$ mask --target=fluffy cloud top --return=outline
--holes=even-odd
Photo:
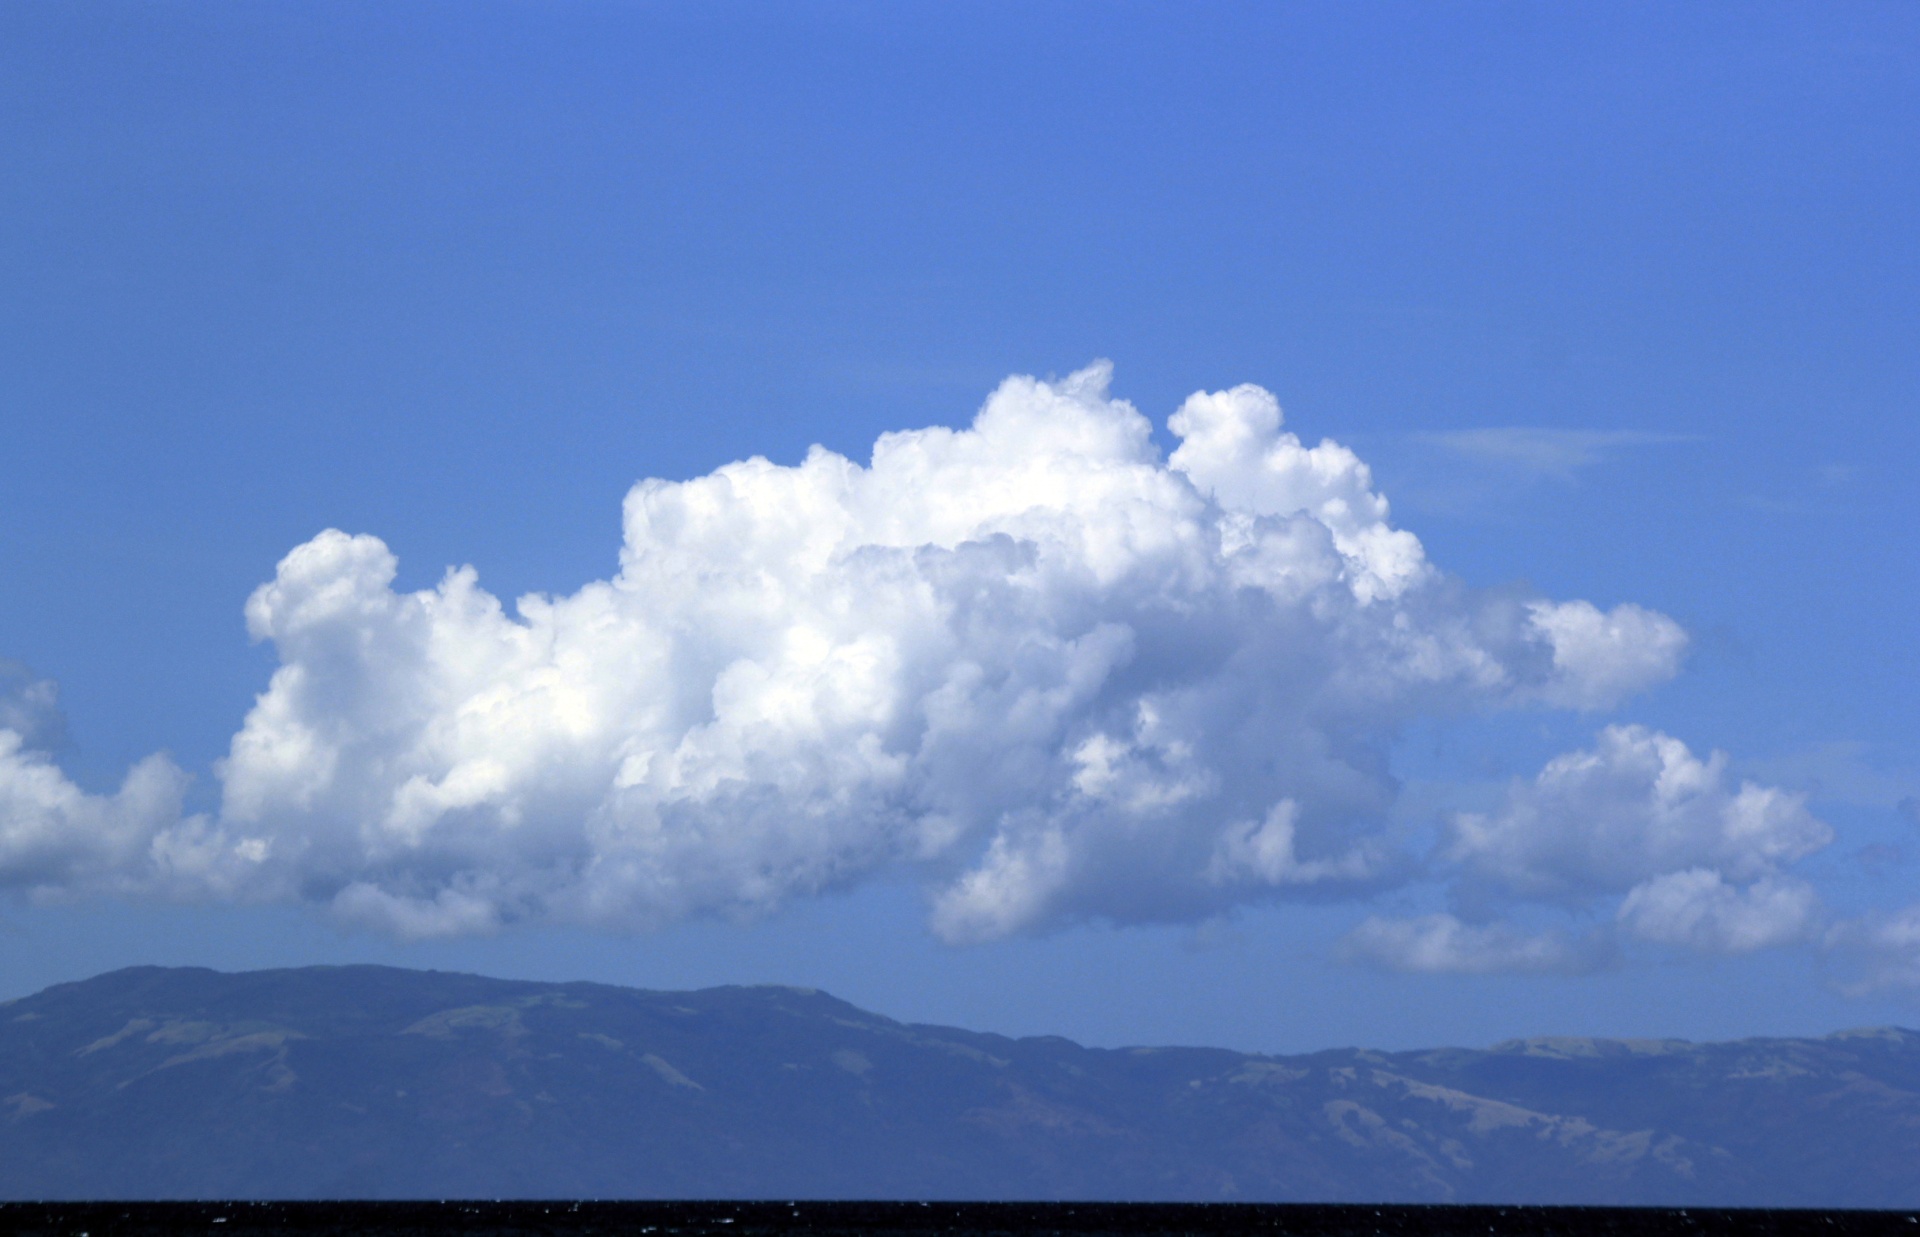
[[[1349,449],[1288,434],[1273,396],[1253,386],[1190,397],[1168,422],[1179,447],[1163,457],[1142,415],[1108,394],[1106,365],[1054,382],[1009,378],[964,430],[935,428],[883,435],[866,465],[816,447],[797,467],[752,458],[687,482],[644,480],[627,495],[618,573],[565,597],[525,596],[509,611],[463,566],[424,592],[395,593],[396,560],[379,539],[329,531],[294,549],[245,607],[250,632],[274,646],[281,664],[230,746],[217,818],[179,818],[179,772],[156,757],[116,797],[83,796],[13,730],[0,750],[0,877],[39,890],[110,888],[305,899],[409,935],[478,931],[525,918],[642,926],[696,913],[751,913],[900,864],[926,874],[938,933],[967,941],[1093,918],[1143,922],[1199,917],[1250,899],[1375,889],[1405,865],[1383,823],[1396,789],[1385,762],[1391,735],[1410,718],[1495,706],[1604,707],[1675,672],[1686,641],[1677,624],[1648,610],[1472,592],[1433,568]],[[1599,766],[1556,765],[1501,815],[1461,827],[1456,862],[1530,893],[1629,887],[1650,874],[1702,863],[1745,880],[1809,846],[1818,824],[1769,792],[1711,790],[1720,768],[1675,757],[1643,731],[1608,732]],[[1609,772],[1623,761],[1665,769],[1649,824],[1628,824],[1636,773]],[[1617,813],[1584,839],[1564,807],[1574,799]]]

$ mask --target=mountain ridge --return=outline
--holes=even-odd
[[[1816,1038],[1764,1037],[1718,1043],[1541,1035],[1478,1049],[1330,1049],[1290,1056],[1182,1046],[1089,1048],[1057,1036],[1016,1037],[893,1020],[811,988],[736,985],[676,992],[355,965],[228,973],[202,968],[131,967],[0,1003],[0,1198],[778,1197],[1569,1203],[1887,1207],[1920,1204],[1920,1031],[1859,1027]]]

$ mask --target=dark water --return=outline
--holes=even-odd
[[[857,1237],[987,1237],[1028,1234],[1098,1237],[1105,1234],[1298,1234],[1309,1237],[1566,1235],[1784,1237],[1870,1233],[1920,1237],[1920,1212],[1884,1211],[1473,1206],[1268,1205],[1254,1204],[695,1202],[181,1202],[173,1203],[0,1203],[0,1233],[100,1237],[155,1233],[192,1233],[215,1237],[269,1234],[303,1235],[464,1233],[477,1235],[618,1234],[640,1237],[750,1237],[778,1233]]]

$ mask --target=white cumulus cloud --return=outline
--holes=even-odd
[[[1631,889],[1619,908],[1618,919],[1633,935],[1646,940],[1708,952],[1741,953],[1805,940],[1816,926],[1820,903],[1812,888],[1803,881],[1767,875],[1743,888],[1730,884],[1720,872],[1698,867],[1657,876]]]
[[[1384,825],[1397,788],[1386,764],[1392,736],[1410,719],[1499,706],[1605,707],[1676,672],[1686,639],[1673,621],[1648,610],[1473,592],[1433,567],[1349,449],[1288,434],[1273,396],[1252,386],[1191,396],[1168,422],[1179,447],[1163,457],[1143,416],[1110,394],[1104,363],[1055,382],[1009,378],[968,426],[884,434],[865,464],[817,447],[792,467],[752,458],[688,481],[642,480],[626,497],[618,572],[568,595],[498,600],[463,566],[422,592],[395,592],[396,558],[377,537],[329,531],[292,550],[246,604],[248,629],[280,662],[230,746],[216,815],[181,819],[179,772],[158,758],[136,769],[118,796],[84,796],[15,727],[0,754],[0,878],[10,883],[306,900],[407,936],[474,932],[529,918],[639,927],[701,913],[749,914],[889,868],[910,867],[930,884],[933,928],[949,940],[976,940],[1085,920],[1181,921],[1267,897],[1364,893],[1401,877],[1409,863]],[[1753,852],[1762,866],[1806,846],[1821,827],[1766,791],[1672,790],[1672,808],[1625,840],[1645,861],[1582,840],[1560,820],[1568,794],[1606,804],[1617,776],[1554,766],[1501,815],[1461,829],[1458,862],[1523,887],[1630,886],[1655,870]],[[1658,738],[1621,730],[1609,743],[1664,759]]]

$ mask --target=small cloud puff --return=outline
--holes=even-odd
[[[1833,831],[1807,810],[1804,796],[1750,782],[1735,783],[1728,777],[1728,757],[1719,751],[1702,760],[1677,738],[1637,726],[1609,726],[1600,733],[1596,747],[1555,757],[1533,780],[1513,783],[1496,813],[1456,815],[1446,855],[1491,896],[1544,901],[1575,901],[1597,894],[1623,893],[1649,878],[1690,868],[1709,870],[1736,881],[1752,881],[1828,845]]]
[[[0,731],[12,731],[23,745],[43,750],[59,746],[64,734],[64,718],[58,705],[58,691],[55,682],[35,677],[28,668],[16,662],[0,658]]]
[[[1402,922],[1370,920],[1348,940],[1356,957],[1405,970],[1519,970],[1566,969],[1558,936],[1524,936],[1497,920],[1497,912],[1524,904],[1580,912],[1616,898],[1612,929],[1625,938],[1704,953],[1734,954],[1812,940],[1823,921],[1819,899],[1809,884],[1785,875],[1782,869],[1830,844],[1833,830],[1809,812],[1802,795],[1730,778],[1724,752],[1699,759],[1682,741],[1642,726],[1609,726],[1592,748],[1555,757],[1534,779],[1514,782],[1496,812],[1457,814],[1440,857],[1456,898],[1487,922],[1471,929],[1449,915]]]
[[[929,882],[934,931],[960,942],[1087,921],[1189,921],[1263,898],[1359,896],[1403,879],[1410,864],[1387,831],[1390,741],[1410,719],[1498,707],[1601,708],[1675,674],[1687,641],[1675,622],[1648,610],[1473,592],[1434,568],[1347,447],[1302,444],[1260,387],[1195,394],[1168,421],[1179,447],[1163,458],[1142,415],[1109,393],[1104,363],[1054,382],[1009,378],[968,426],[884,434],[866,465],[817,447],[794,467],[751,458],[688,481],[643,480],[627,495],[618,573],[565,596],[524,596],[509,610],[463,566],[426,591],[395,592],[396,559],[378,538],[329,531],[294,549],[246,604],[247,627],[281,663],[230,745],[217,815],[181,819],[178,770],[158,758],[137,768],[118,796],[82,795],[12,726],[0,751],[0,878],[16,885],[322,901],[344,918],[411,936],[487,931],[524,919],[640,927],[705,913],[748,915],[902,866]],[[1457,863],[1525,892],[1611,888],[1701,862],[1746,880],[1819,835],[1796,805],[1757,788],[1720,792],[1720,765],[1690,765],[1641,731],[1610,731],[1600,768],[1557,764],[1500,815],[1459,828]],[[1428,954],[1547,958],[1485,929],[1427,925]],[[1667,768],[1652,825],[1630,826],[1623,804],[1644,768]],[[1616,812],[1604,844],[1583,842],[1566,817],[1572,799]]]
[[[1620,923],[1639,939],[1714,953],[1743,953],[1807,940],[1817,925],[1820,907],[1816,893],[1803,881],[1771,876],[1763,877],[1743,888],[1730,884],[1720,872],[1700,867],[1651,878],[1630,890],[1617,912]]]

